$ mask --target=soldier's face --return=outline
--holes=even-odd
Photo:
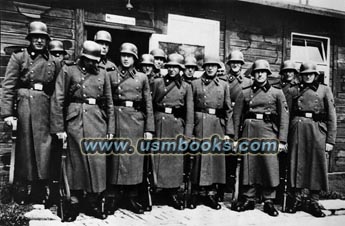
[[[242,66],[241,62],[239,62],[233,61],[235,62],[230,62],[230,67],[231,71],[235,72],[236,73],[240,71]]]
[[[162,68],[164,63],[164,59],[161,57],[155,57],[154,60],[155,67],[158,69],[161,69]]]
[[[109,51],[109,43],[105,41],[97,41],[98,45],[99,43],[101,47],[101,55],[106,56]]]
[[[207,64],[205,67],[205,71],[208,76],[212,76],[211,77],[216,75],[218,68],[219,67],[215,64]]]
[[[313,83],[315,79],[316,75],[315,77],[315,73],[305,73],[307,74],[303,74],[302,77],[304,83]]]
[[[217,75],[220,76],[225,74],[225,67],[222,67],[217,70]]]
[[[174,77],[178,75],[180,72],[180,67],[178,66],[169,65],[168,67],[167,65],[168,74],[170,77]]]
[[[142,65],[142,71],[146,74],[148,75],[152,73],[153,69],[153,66],[151,65]]]
[[[256,72],[255,70],[254,77],[255,81],[258,83],[262,83],[266,82],[267,78],[267,71],[265,70],[257,70]]]
[[[98,67],[98,61],[89,59],[85,57],[84,60],[84,65],[87,71],[90,71],[91,69],[91,71]]]
[[[126,68],[130,67],[134,65],[134,56],[130,54],[123,53],[122,55],[121,53],[120,59],[121,57],[121,62],[122,66]]]
[[[47,37],[44,35],[43,35],[36,34],[31,36],[31,44],[35,50],[39,51],[44,49],[45,47],[46,49],[47,43]]]
[[[190,78],[193,77],[194,74],[196,69],[194,66],[186,66],[185,73],[186,76]]]
[[[284,70],[283,77],[284,81],[289,82],[293,80],[295,76],[295,74],[294,70],[286,70],[285,72]]]

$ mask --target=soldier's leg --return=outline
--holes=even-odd
[[[107,216],[104,209],[105,199],[105,198],[102,193],[95,193],[89,192],[91,193],[87,193],[85,203],[85,214],[92,216],[99,219],[106,219],[107,217]]]
[[[205,198],[205,205],[206,205],[212,208],[217,210],[221,209],[221,205],[218,203],[217,194],[217,189],[215,184],[214,184],[210,186],[205,186],[206,195]]]
[[[273,200],[276,198],[276,188],[270,187],[264,187],[262,190],[263,197],[264,201],[264,212],[265,212],[271,216],[278,216],[279,212],[278,211],[274,206]]]
[[[168,194],[169,200],[170,205],[176,209],[178,210],[182,210],[184,209],[184,205],[183,201],[180,198],[178,194],[178,188],[168,188],[170,189],[165,189]]]
[[[122,196],[121,190],[121,186],[117,185],[108,185],[105,194],[105,210],[107,215],[113,215],[118,208],[119,208],[119,204],[121,200]]]
[[[79,203],[82,198],[83,191],[77,190],[72,190],[70,191],[71,195],[70,200],[68,203],[64,198],[66,197],[62,197],[63,199],[61,205],[58,205],[58,211],[57,209],[58,214],[59,218],[60,216],[63,222],[70,222],[75,221],[78,216],[80,212],[80,205]]]
[[[125,193],[127,200],[126,205],[127,209],[128,209],[135,213],[139,214],[143,214],[144,212],[144,210],[142,206],[139,202],[138,199],[139,201],[138,193],[139,195],[139,185],[125,185],[124,188]]]
[[[233,210],[240,212],[248,210],[253,210],[255,207],[255,203],[256,189],[255,185],[242,185],[241,190],[241,194],[240,201],[234,204],[232,207]]]
[[[286,210],[287,213],[295,213],[298,211],[302,210],[302,192],[300,188],[291,188],[291,190],[289,194],[288,195],[287,205]]]
[[[322,212],[320,205],[318,203],[319,199],[319,195],[320,191],[318,190],[310,190],[310,195],[309,204],[307,208],[307,212],[314,216],[315,217],[323,217],[327,216]]]

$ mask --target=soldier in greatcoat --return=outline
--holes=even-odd
[[[104,68],[107,72],[108,75],[111,71],[113,71],[117,68],[115,64],[110,60],[108,59],[107,55],[109,51],[112,40],[112,38],[111,34],[107,31],[103,30],[99,30],[95,35],[94,37],[94,41],[100,45],[101,45],[101,60],[99,64],[99,66]]]
[[[193,127],[194,107],[191,86],[182,80],[180,73],[184,68],[183,63],[183,56],[179,54],[175,53],[168,56],[168,62],[165,66],[168,70],[168,74],[163,78],[158,78],[154,81],[152,90],[155,121],[155,137],[162,138],[174,139],[179,135],[184,135],[191,138],[193,131]],[[162,152],[162,155],[154,155],[154,170],[157,176],[157,187],[165,189],[168,193],[171,205],[175,208],[180,210],[184,209],[183,201],[178,198],[178,188],[183,184],[184,156],[182,155],[165,155]]]
[[[236,103],[236,107],[234,111],[235,125],[235,132],[236,130],[235,140],[239,138],[256,138],[279,139],[279,150],[284,150],[287,139],[289,119],[289,113],[285,97],[281,89],[276,88],[270,85],[267,80],[267,76],[271,74],[269,63],[265,60],[258,60],[254,62],[252,69],[252,75],[254,78],[254,83],[250,86],[243,89],[243,95]],[[275,188],[279,185],[279,163],[277,154],[269,154],[265,153],[255,155],[248,153],[242,157],[241,174],[241,194],[240,201],[232,208],[237,211],[243,211],[255,208],[255,198],[258,187],[261,187],[264,201],[264,211],[271,216],[277,216],[278,212],[273,204],[276,194]],[[239,129],[242,124],[242,131]]]
[[[166,55],[165,53],[162,49],[158,48],[157,48],[152,50],[151,49],[150,53],[154,58],[155,69],[155,73],[157,73],[159,74],[160,69],[162,69],[164,68],[164,64],[166,61]]]
[[[151,94],[152,92],[152,86],[154,82],[154,81],[157,77],[157,76],[154,72],[155,66],[154,61],[154,57],[150,54],[144,54],[141,56],[140,63],[140,71],[144,73],[148,78],[151,90]]]
[[[76,62],[66,62],[59,74],[56,83],[55,93],[52,98],[51,111],[51,132],[55,134],[61,139],[67,138],[68,147],[66,167],[68,181],[71,191],[71,204],[66,214],[64,217],[66,221],[74,221],[79,213],[79,207],[84,208],[86,214],[102,219],[106,218],[103,206],[104,201],[101,194],[106,188],[106,155],[102,154],[85,154],[80,150],[82,138],[106,138],[107,136],[111,138],[114,133],[114,111],[112,99],[110,82],[105,70],[97,66],[100,60],[101,52],[101,46],[93,41],[84,41],[81,55]],[[85,200],[81,198],[83,192],[86,192]]]
[[[196,58],[193,56],[187,56],[185,59],[184,67],[185,66],[184,72],[182,78],[185,82],[189,83],[189,84],[196,79],[198,78],[194,77],[195,71],[198,70],[198,67]]]
[[[115,113],[115,135],[119,138],[130,138],[133,146],[136,146],[138,139],[143,138],[152,139],[154,128],[154,122],[151,96],[149,82],[147,76],[134,68],[134,64],[138,59],[138,51],[136,46],[131,43],[123,43],[120,48],[121,65],[110,76]],[[134,153],[125,155],[112,155],[110,163],[110,175],[109,179],[116,194],[120,194],[120,192],[124,192],[123,201],[125,201],[125,207],[136,213],[142,214],[144,210],[138,199],[138,192],[139,186],[143,181],[144,156],[135,152]],[[113,204],[109,205],[110,211],[114,211],[118,206],[120,200],[116,198],[108,201]]]
[[[60,62],[48,52],[47,46],[50,38],[47,32],[47,25],[41,22],[35,21],[30,23],[29,28],[29,33],[26,38],[30,43],[29,47],[17,53],[13,53],[8,63],[4,80],[2,84],[3,90],[3,94],[1,106],[1,115],[4,119],[5,123],[11,126],[15,123],[15,118],[18,117],[18,131],[15,154],[15,166],[14,179],[19,188],[19,192],[15,197],[17,202],[21,203],[34,201],[39,202],[46,201],[49,191],[48,187],[51,146],[52,139],[49,129],[49,124],[50,98],[54,91],[54,86],[56,77],[60,69]],[[33,186],[38,189],[32,191]]]
[[[289,91],[288,93],[289,88],[298,84],[299,82],[297,76],[298,75],[298,71],[294,62],[290,60],[287,60],[286,62],[285,60],[281,68],[280,73],[281,77],[280,84],[279,84],[286,98],[289,108],[290,111],[292,103],[291,102],[292,98],[289,97]]]
[[[49,42],[48,49],[49,51],[51,55],[52,55],[58,59],[62,62],[65,58],[67,55],[68,57],[67,51],[65,50],[62,42],[58,40],[52,40]]]
[[[245,62],[244,63],[244,58],[243,53],[237,50],[235,50],[231,52],[228,58],[227,64],[229,65],[230,69],[230,76],[234,76],[235,77],[242,88],[250,86],[252,83],[253,82],[252,79],[248,78],[244,75],[242,71],[242,67]]]
[[[314,63],[310,62],[306,62],[301,65],[300,72],[300,84],[291,87],[288,92],[292,99],[291,122],[289,140],[290,174],[289,180],[292,189],[293,199],[288,201],[287,212],[292,213],[303,209],[316,217],[323,217],[326,215],[322,212],[318,203],[320,190],[327,191],[328,187],[327,167],[326,152],[332,151],[336,138],[336,114],[333,95],[330,88],[326,85],[320,83],[318,80],[319,73]],[[301,190],[305,188],[310,190],[310,195],[303,206],[302,204]]]
[[[192,82],[192,86],[195,112],[194,123],[194,136],[199,139],[208,138],[214,135],[217,135],[225,139],[229,139],[234,133],[231,103],[229,89],[227,82],[221,80],[216,76],[218,68],[220,68],[219,60],[211,55],[205,58],[203,66],[205,71],[201,78]],[[200,190],[206,191],[205,204],[214,209],[220,209],[221,207],[217,200],[216,187],[217,184],[225,184],[226,175],[225,174],[225,155],[220,155],[208,154],[204,155],[200,154],[200,155],[195,156],[194,168],[192,174],[192,180],[194,187],[199,186]]]

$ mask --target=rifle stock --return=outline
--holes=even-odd
[[[15,118],[14,122],[13,120],[11,136],[12,142],[11,154],[10,163],[9,180],[9,184],[12,185],[14,181],[14,177],[15,161],[15,151],[16,147],[17,131],[17,119]]]

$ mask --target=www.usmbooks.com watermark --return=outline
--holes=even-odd
[[[86,138],[81,140],[80,144],[82,153],[85,154],[131,154],[135,153],[144,154],[171,154],[175,155],[188,154],[223,154],[227,155],[250,154],[277,154],[279,151],[279,141],[276,139],[261,139],[257,138],[251,139],[242,139],[237,142],[230,139],[223,139],[217,135],[211,136],[213,137],[202,139],[189,139],[183,136],[177,136],[176,138],[156,139],[149,140],[145,139],[139,139],[135,145],[133,145],[130,139],[115,138],[111,139],[90,139]]]

